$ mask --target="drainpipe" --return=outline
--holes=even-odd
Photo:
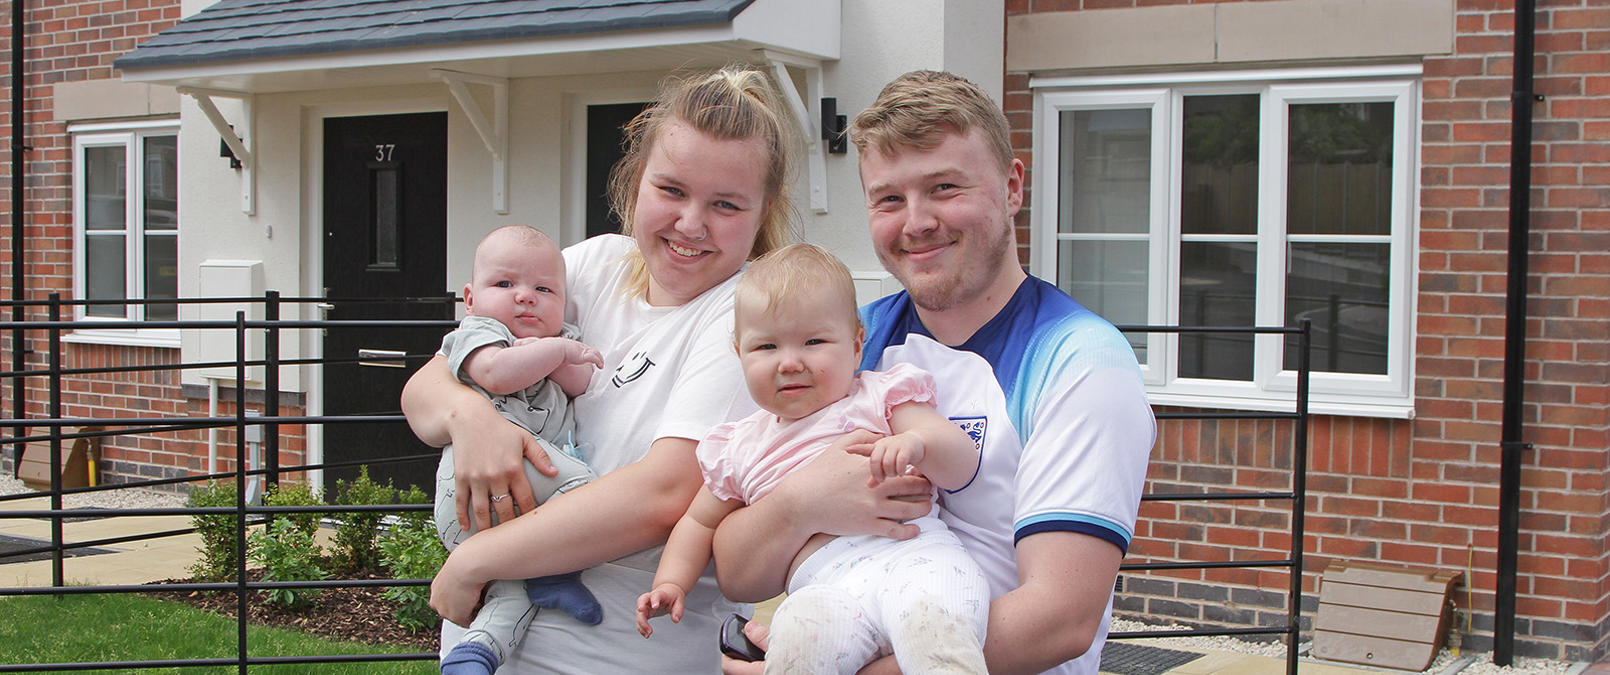
[[[1535,0],[1516,0],[1513,70],[1512,115],[1506,325],[1501,440],[1501,463],[1499,505],[1499,525],[1493,661],[1498,666],[1511,665],[1514,645],[1520,491],[1522,452],[1531,446],[1521,440],[1524,392],[1525,343],[1532,138],[1532,127]]]
[[[11,157],[12,253],[11,257],[12,285],[12,299],[18,303],[13,306],[12,320],[19,323],[25,320],[26,314],[21,302],[25,299],[24,287],[25,185],[25,114],[26,79],[25,74],[24,0],[14,0],[11,4],[11,56],[12,102],[10,119],[12,132]],[[11,338],[12,372],[19,373],[25,369],[25,332],[20,326],[13,329]],[[19,374],[12,377],[12,417],[18,419],[25,418],[25,378]],[[18,477],[23,449],[22,443],[13,446],[14,477]],[[13,438],[23,438],[27,430],[17,426],[13,431]]]

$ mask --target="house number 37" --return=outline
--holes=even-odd
[[[376,161],[387,162],[391,161],[394,149],[396,144],[385,143],[387,144],[374,144],[375,151],[374,160]]]

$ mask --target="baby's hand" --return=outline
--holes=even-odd
[[[603,360],[600,352],[584,343],[574,340],[565,340],[565,363],[573,365],[590,364],[596,367],[603,367]]]
[[[653,631],[648,622],[650,618],[669,613],[673,622],[679,622],[684,613],[685,591],[675,584],[667,582],[659,585],[649,592],[641,595],[637,603],[636,625],[640,634],[647,638],[651,636]]]
[[[903,433],[881,438],[872,443],[853,445],[847,448],[848,452],[869,457],[869,466],[871,473],[870,486],[875,486],[888,478],[915,472],[916,465],[920,464],[925,456],[925,446],[921,438],[911,433]]]

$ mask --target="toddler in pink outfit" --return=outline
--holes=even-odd
[[[863,337],[850,273],[835,257],[818,247],[797,243],[754,261],[740,280],[735,295],[735,342],[749,392],[762,410],[739,421],[718,426],[698,445],[697,456],[706,483],[675,527],[664,550],[652,590],[638,598],[638,628],[645,637],[652,634],[648,619],[668,613],[675,622],[683,614],[686,592],[709,564],[715,529],[726,515],[763,497],[791,471],[815,458],[845,433],[861,428],[882,435],[876,442],[850,446],[849,451],[869,456],[871,482],[906,473],[920,473],[940,488],[959,489],[975,476],[980,458],[974,440],[935,409],[933,378],[909,364],[857,374]],[[934,512],[914,522],[923,533],[905,542],[882,537],[816,535],[796,557],[789,571],[788,596],[772,618],[767,672],[852,673],[881,655],[893,653],[907,672],[986,672],[981,652],[988,615],[988,590],[981,571]]]

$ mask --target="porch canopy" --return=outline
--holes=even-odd
[[[134,48],[114,63],[127,81],[252,94],[433,82],[432,69],[503,78],[638,71],[660,71],[682,67],[707,67],[734,61],[778,61],[813,69],[822,61],[839,58],[839,2],[787,0],[222,0]]]
[[[243,168],[241,211],[255,214],[255,149],[249,100],[257,94],[444,82],[489,150],[493,162],[492,209],[507,213],[507,81],[518,78],[560,75],[592,75],[719,66],[731,62],[765,63],[774,72],[806,139],[820,138],[821,62],[839,59],[840,0],[394,0],[221,0],[146,41],[114,62],[126,81],[166,85],[194,98]],[[826,212],[826,168],[819,143],[810,143],[806,161],[811,209]],[[212,97],[243,99],[243,114],[232,124],[214,105]],[[491,86],[495,96],[486,110],[466,89],[467,84]]]

